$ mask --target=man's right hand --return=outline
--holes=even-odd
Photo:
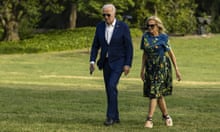
[[[90,73],[90,75],[92,75],[95,69],[95,65],[94,64],[90,64],[90,69],[89,67]]]

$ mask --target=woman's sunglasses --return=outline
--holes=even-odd
[[[153,28],[157,25],[155,24],[149,24],[148,23],[147,28]]]

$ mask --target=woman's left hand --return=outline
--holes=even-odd
[[[181,81],[182,80],[181,75],[179,71],[180,70],[176,70],[176,75],[177,81]]]

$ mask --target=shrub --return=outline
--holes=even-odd
[[[91,46],[93,39],[95,31],[95,27],[84,27],[82,28],[77,28],[73,30],[52,30],[45,33],[37,34],[36,34],[30,38],[26,39],[16,42],[0,42],[0,54],[4,54],[23,53],[37,53],[42,52],[61,51],[70,50],[88,48]],[[131,29],[131,35],[135,37],[139,36],[143,33],[138,29]]]

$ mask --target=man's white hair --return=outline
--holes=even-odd
[[[110,8],[111,7],[114,14],[116,14],[116,9],[114,5],[112,4],[105,4],[102,8],[102,12],[103,10],[103,9],[108,8]]]

